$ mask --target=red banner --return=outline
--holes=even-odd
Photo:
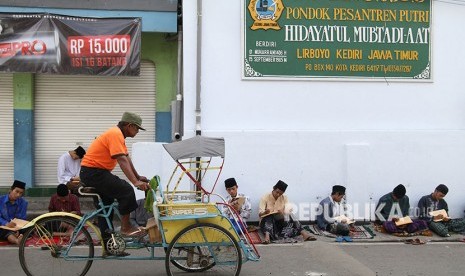
[[[0,71],[15,72],[27,72],[61,74],[115,75],[139,75],[140,71],[141,23],[140,18],[88,18],[51,14],[14,14],[0,13]]]

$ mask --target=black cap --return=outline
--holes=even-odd
[[[406,193],[406,189],[404,185],[400,184],[394,188],[393,192],[392,192],[395,197],[399,199],[403,198],[404,197]]]
[[[26,185],[24,182],[18,180],[14,180],[14,182],[12,186],[12,189],[16,188],[16,187],[24,190]]]
[[[278,189],[282,191],[283,192],[285,192],[288,186],[286,183],[281,180],[280,180],[274,185],[273,189]]]
[[[442,184],[441,184],[436,187],[436,191],[440,192],[445,195],[447,194],[449,189],[448,188],[446,185]]]
[[[335,185],[332,187],[332,191],[333,195],[335,193],[339,193],[341,195],[345,194],[345,192],[346,188],[343,186],[339,185]]]
[[[237,185],[237,183],[235,179],[233,178],[229,178],[224,181],[225,185],[226,188],[230,188]]]
[[[63,197],[69,194],[69,192],[68,187],[64,184],[59,184],[57,187],[57,195]]]
[[[80,146],[78,146],[74,151],[79,158],[80,159],[82,159],[86,153],[86,151]]]

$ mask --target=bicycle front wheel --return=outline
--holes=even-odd
[[[80,229],[77,233],[73,233],[79,221],[73,217],[48,217],[37,221],[35,225],[27,229],[19,246],[19,258],[21,266],[25,273],[29,276],[52,276],[65,275],[82,276],[86,274],[92,265],[92,259],[94,255],[94,247],[92,238],[88,231],[84,228]]]

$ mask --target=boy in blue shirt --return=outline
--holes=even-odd
[[[21,197],[24,195],[25,189],[25,183],[17,180],[16,179],[10,189],[9,193],[0,197],[0,225],[5,227],[14,228],[17,226],[12,220],[16,218],[24,220],[26,219],[26,212],[28,204],[26,200]],[[19,245],[20,241],[21,243],[22,235],[17,231],[9,230],[9,229],[0,228],[0,239],[4,239],[13,244]]]

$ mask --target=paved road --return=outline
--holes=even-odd
[[[294,276],[337,275],[345,276],[358,275],[380,275],[410,276],[429,275],[465,275],[465,243],[454,242],[430,243],[423,245],[408,245],[400,243],[350,243],[338,244],[333,242],[318,241],[292,245],[271,245],[258,247],[263,259],[258,262],[248,262],[243,265],[241,275],[289,275]],[[95,261],[87,276],[116,276],[120,275],[143,276],[149,276],[165,275],[164,261],[107,261]],[[24,275],[19,264],[17,248],[1,247],[0,252],[2,263],[0,275]]]

